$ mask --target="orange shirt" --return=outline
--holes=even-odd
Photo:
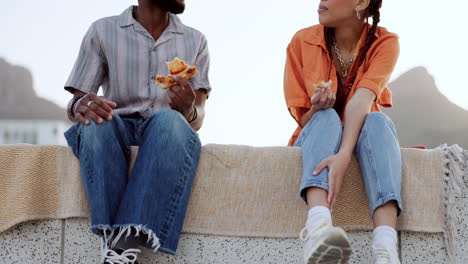
[[[336,95],[338,83],[335,65],[330,58],[326,45],[324,34],[325,27],[321,25],[316,25],[299,31],[294,36],[287,49],[287,58],[284,79],[284,90],[287,107],[293,117],[299,125],[290,140],[288,145],[292,146],[301,131],[300,122],[302,116],[311,106],[310,99],[314,92],[313,84],[323,81],[332,80],[331,89]],[[362,65],[359,67],[356,79],[346,99],[346,103],[351,99],[357,88],[366,88],[372,90],[376,95],[376,99],[372,105],[371,112],[380,112],[379,105],[386,107],[392,107],[392,96],[391,91],[386,87],[398,59],[399,53],[399,44],[397,35],[389,32],[383,27],[378,27],[376,34],[377,38],[368,50],[366,58]],[[367,28],[366,26],[362,33],[356,51],[365,41]],[[344,123],[344,114],[340,117]]]

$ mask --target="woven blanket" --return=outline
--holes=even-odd
[[[261,148],[231,145],[204,145],[202,152],[183,229],[185,233],[191,233],[234,236],[253,236],[283,238],[295,237],[304,225],[307,208],[298,195],[298,190],[302,173],[300,149],[291,147],[265,147]],[[62,219],[70,217],[89,217],[90,212],[81,181],[79,162],[68,147],[24,145],[0,145],[0,233],[21,222],[36,219]],[[445,232],[448,239],[453,238],[453,232],[448,231],[453,225],[456,215],[452,204],[460,185],[463,172],[462,167],[467,158],[463,156],[463,150],[456,145],[449,147],[445,145],[438,148],[429,150],[411,149],[401,149],[403,163],[402,196],[404,211],[399,219],[398,230],[426,232]],[[334,224],[349,230],[372,230],[372,225],[368,203],[358,163],[354,157],[348,169],[333,215]],[[137,149],[132,149],[132,161],[136,159]]]

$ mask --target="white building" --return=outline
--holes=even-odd
[[[0,57],[0,144],[15,144],[22,143],[46,145],[67,145],[63,133],[73,124],[67,119],[66,109],[46,99],[39,97],[33,89],[33,78],[31,72],[24,67],[11,64]],[[65,92],[62,87],[57,87],[57,91]]]
[[[61,145],[66,146],[67,144],[63,133],[71,126],[70,122],[59,120],[0,120],[0,144],[14,144],[23,143],[43,145]]]

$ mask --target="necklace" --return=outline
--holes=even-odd
[[[352,64],[354,60],[354,53],[351,57],[350,59],[346,64],[337,46],[336,40],[337,39],[333,38],[333,45],[335,53],[336,54],[339,61],[342,69],[343,71],[343,79],[347,79],[348,74],[348,70],[349,68]]]

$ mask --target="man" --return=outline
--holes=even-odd
[[[82,179],[91,209],[92,217],[91,231],[103,238],[102,254],[104,263],[137,263],[138,245],[168,253],[175,254],[186,211],[188,201],[200,154],[201,145],[196,131],[200,129],[204,116],[204,103],[211,89],[208,78],[209,58],[206,39],[199,31],[185,26],[175,14],[183,13],[185,7],[184,0],[139,0],[139,5],[130,7],[120,15],[101,19],[92,24],[83,40],[77,60],[64,89],[74,94],[68,109],[70,121],[78,121],[65,134],[69,145],[80,161]],[[162,89],[154,83],[154,75],[168,75],[167,63],[176,57],[182,59],[189,65],[195,65],[200,72],[188,81],[176,76],[177,85],[169,89]],[[129,178],[130,148],[133,144],[140,147],[132,173]],[[96,96],[101,85],[104,96]]]

